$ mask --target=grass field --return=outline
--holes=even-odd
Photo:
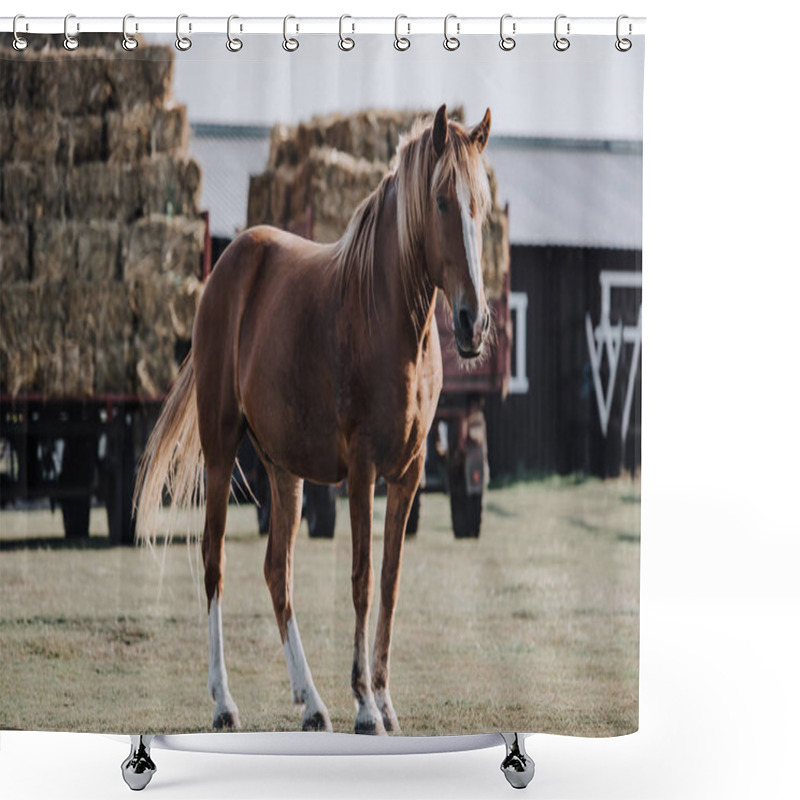
[[[519,730],[599,736],[632,732],[638,725],[639,484],[630,480],[580,482],[555,479],[488,491],[480,540],[455,540],[450,529],[447,496],[424,495],[419,535],[406,543],[392,652],[391,693],[404,734],[437,734]],[[92,510],[92,537],[87,547],[68,547],[62,540],[60,515],[44,511],[0,512],[0,728],[116,732],[200,732],[209,730],[214,706],[207,694],[207,630],[205,604],[199,593],[194,555],[179,541],[166,550],[164,580],[159,592],[160,569],[147,550],[104,547],[105,514]],[[301,710],[291,704],[286,665],[262,571],[266,540],[257,535],[253,506],[230,507],[224,614],[226,656],[231,690],[241,712],[243,731],[299,730]],[[349,685],[354,621],[350,591],[350,544],[347,502],[341,500],[334,540],[310,540],[303,522],[296,549],[294,594],[297,620],[316,685],[328,707],[335,731],[353,732],[354,707]],[[377,588],[385,498],[376,498],[374,553]]]

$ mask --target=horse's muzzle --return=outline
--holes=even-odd
[[[477,314],[467,306],[461,306],[453,315],[454,333],[458,352],[461,357],[467,359],[475,358],[481,355],[490,325],[490,316],[486,308]]]

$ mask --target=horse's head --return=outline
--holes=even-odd
[[[490,329],[490,315],[484,292],[482,266],[482,225],[490,204],[490,192],[485,168],[481,154],[487,143],[491,122],[491,113],[488,108],[481,122],[470,130],[447,120],[446,106],[442,105],[436,113],[431,130],[431,148],[435,161],[425,215],[425,252],[429,275],[434,285],[443,290],[452,310],[454,334],[459,354],[464,358],[475,358],[481,354]]]

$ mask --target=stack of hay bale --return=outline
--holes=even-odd
[[[248,225],[268,224],[303,235],[323,243],[333,242],[340,238],[357,206],[380,182],[396,152],[401,135],[408,132],[417,118],[433,114],[417,111],[368,111],[349,115],[336,114],[316,118],[295,127],[275,126],[271,133],[269,160],[265,172],[251,178],[248,202]],[[503,281],[510,265],[507,212],[499,205],[496,176],[488,164],[492,205],[483,232],[483,270],[487,296],[496,297],[503,291]],[[447,114],[454,121],[463,120],[463,110],[457,109]]]
[[[20,53],[4,48],[0,96],[0,394],[36,393],[52,397],[86,397],[101,393],[129,393],[156,397],[167,391],[177,372],[176,351],[189,336],[200,289],[205,224],[198,211],[201,171],[189,155],[186,110],[170,98],[174,58],[170,47],[142,46],[130,53],[101,46],[84,46],[84,41],[74,54],[55,47]]]

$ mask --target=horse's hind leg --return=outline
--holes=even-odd
[[[305,706],[302,721],[302,730],[332,730],[329,714],[315,687],[304,652],[292,606],[292,565],[295,540],[301,519],[303,481],[270,464],[268,468],[272,501],[270,530],[264,572],[272,599],[288,669],[293,701]]]
[[[225,563],[224,536],[234,457],[231,458],[229,467],[209,463],[206,470],[206,518],[202,549],[205,571],[205,585],[208,602],[209,623],[209,671],[208,686],[211,697],[216,703],[213,721],[213,729],[240,728],[239,711],[230,694],[224,656],[221,608]]]

